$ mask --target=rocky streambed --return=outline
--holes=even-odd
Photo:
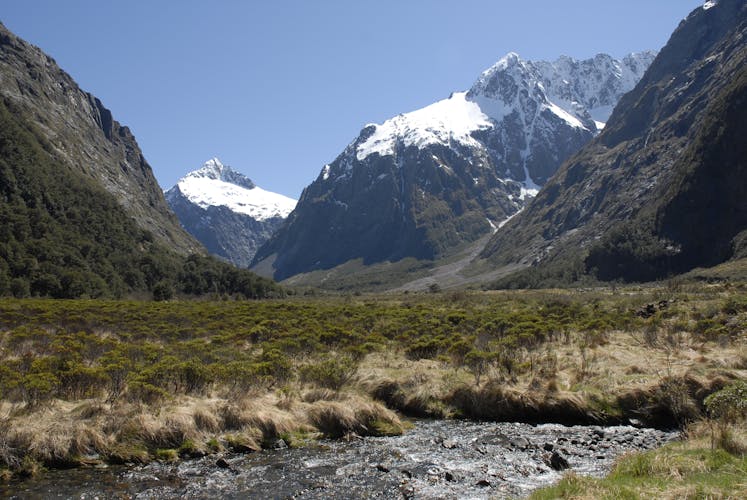
[[[616,457],[628,451],[651,449],[677,438],[677,433],[630,427],[567,426],[548,424],[535,426],[515,423],[488,423],[461,421],[418,421],[404,436],[327,441],[298,449],[281,448],[248,455],[211,456],[175,463],[156,463],[140,466],[48,471],[36,479],[0,486],[0,497],[21,498],[389,498],[485,498],[524,496],[534,489],[557,482],[567,468],[581,474],[600,476],[608,472]]]

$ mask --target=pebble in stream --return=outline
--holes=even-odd
[[[77,498],[128,497],[148,499],[201,498],[486,498],[525,496],[534,489],[554,483],[562,477],[564,465],[579,474],[602,476],[611,468],[615,458],[628,451],[653,448],[676,438],[676,433],[630,427],[565,426],[550,424],[535,426],[513,423],[487,423],[460,421],[419,421],[404,436],[343,441],[324,441],[320,445],[301,449],[280,449],[253,454],[203,458],[174,464],[155,463],[131,468],[114,467],[102,470],[51,471],[37,480],[14,484],[6,492],[0,485],[0,496]]]

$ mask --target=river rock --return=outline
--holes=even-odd
[[[442,442],[442,446],[447,449],[453,449],[459,447],[458,443],[454,440],[450,439],[447,439]]]
[[[554,445],[551,443],[544,443],[543,448],[546,451],[551,451],[554,449]]]
[[[550,458],[549,463],[550,467],[557,471],[562,471],[568,469],[570,466],[569,462],[561,455],[557,452],[553,452]]]
[[[460,480],[460,476],[457,472],[451,471],[446,471],[444,475],[445,480],[449,482],[457,482]]]
[[[528,439],[524,437],[517,437],[511,439],[509,443],[510,447],[517,449],[525,450],[530,447],[530,443]]]
[[[386,465],[381,463],[376,465],[376,469],[381,472],[387,473],[390,472],[390,468]]]
[[[272,443],[271,446],[272,449],[279,450],[288,448],[287,444],[283,439],[279,438]]]
[[[223,469],[230,469],[231,467],[230,465],[225,459],[221,457],[216,462],[216,466]]]
[[[476,486],[481,487],[490,487],[491,485],[490,481],[489,481],[486,479],[480,479],[476,484]]]
[[[412,485],[408,484],[404,484],[400,486],[400,492],[405,500],[409,500],[410,499],[415,498],[415,489]]]

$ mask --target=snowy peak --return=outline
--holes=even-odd
[[[533,128],[546,125],[547,118],[538,121],[540,114],[553,115],[572,127],[594,134],[601,130],[619,98],[634,87],[655,57],[655,52],[631,53],[620,61],[605,54],[600,54],[591,59],[579,60],[564,56],[553,62],[540,61],[536,62],[522,60],[518,54],[511,52],[481,74],[468,92],[453,93],[449,98],[415,111],[399,115],[379,125],[369,123],[355,144],[356,159],[361,162],[374,153],[384,156],[395,156],[397,148],[415,146],[420,149],[436,144],[452,147],[480,148],[475,132],[495,128],[508,119],[515,123],[518,119],[528,138],[534,135]]]
[[[488,128],[492,125],[477,104],[466,99],[466,93],[455,93],[447,99],[435,103],[416,111],[399,115],[379,125],[370,125],[366,128],[373,132],[358,145],[356,155],[359,162],[374,153],[384,156],[394,155],[397,142],[402,142],[406,146],[416,146],[420,148],[433,144],[449,144],[454,141],[468,145],[479,145],[471,136],[471,133],[482,128]]]
[[[247,215],[256,220],[262,221],[274,218],[286,218],[295,206],[297,201],[283,195],[264,190],[258,187],[247,177],[228,166],[224,166],[216,157],[204,163],[203,167],[184,176],[173,188],[166,192],[167,200],[180,194],[193,204],[203,209],[221,206],[225,207],[236,213]]]
[[[589,117],[599,122],[597,128],[607,120],[615,104],[623,94],[633,89],[657,54],[651,51],[632,53],[619,61],[606,54],[598,54],[594,58],[579,60],[563,55],[554,62],[542,61],[524,61],[516,53],[510,53],[484,72],[467,94],[476,101],[500,101],[504,106],[516,101],[519,95],[528,95],[551,108],[557,106],[583,123],[589,129]]]
[[[248,189],[252,189],[256,186],[249,178],[227,166],[223,165],[216,156],[204,163],[203,167],[188,174],[187,177],[193,177],[210,179],[222,181]]]

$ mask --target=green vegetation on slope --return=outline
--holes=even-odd
[[[195,256],[184,258],[155,241],[151,233],[139,228],[112,196],[92,180],[68,168],[54,157],[53,150],[44,137],[8,101],[0,102],[0,218],[3,222],[0,228],[0,296],[40,296],[60,298],[99,297],[119,297],[136,292],[152,292],[156,298],[168,298],[175,293],[198,295],[210,293],[233,294],[254,298],[281,293],[276,285],[247,271],[234,268],[210,258]]]

